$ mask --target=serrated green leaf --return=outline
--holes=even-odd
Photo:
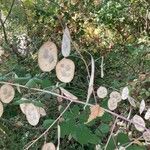
[[[101,117],[101,121],[106,123],[110,123],[108,122],[112,121],[112,117],[109,113],[105,112],[103,116]]]
[[[101,132],[105,134],[106,133],[108,133],[110,128],[108,124],[106,124],[102,123],[99,128]]]
[[[135,144],[130,146],[125,150],[148,150],[146,147],[137,145],[136,146]]]
[[[99,142],[99,138],[94,134],[89,130],[91,129],[89,129],[84,125],[78,125],[76,132],[76,137],[73,136],[73,138],[74,138],[81,144],[89,144],[87,143],[98,144]]]
[[[117,136],[117,141],[116,139],[117,143],[120,143],[121,145],[129,142],[130,141],[127,134],[123,133],[119,133]]]
[[[55,121],[53,119],[47,119],[45,120],[44,121],[42,126],[45,128],[47,128]]]

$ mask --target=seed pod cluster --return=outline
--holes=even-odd
[[[25,103],[27,102],[20,104],[20,108],[23,114],[25,114],[26,118],[30,125],[35,126],[38,124],[41,116],[45,116],[46,114],[46,112],[44,108],[36,106],[32,103]],[[24,99],[24,101],[28,99],[22,98],[23,101]]]

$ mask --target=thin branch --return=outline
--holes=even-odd
[[[75,100],[62,95],[58,94],[54,92],[40,89],[34,88],[30,88],[23,85],[17,84],[15,84],[7,82],[0,81],[0,84],[8,84],[14,86],[18,87],[16,86],[18,86],[23,88],[37,91],[47,93],[55,96],[60,97],[64,99],[69,100],[71,102],[80,104],[85,105],[86,103],[82,101],[78,100]],[[132,121],[132,120],[127,119],[127,118],[120,115],[107,109],[103,108],[104,111],[116,117],[131,123],[134,124],[135,124],[143,128],[147,131],[148,131],[150,130],[140,124]],[[93,104],[87,103],[87,106],[94,106]]]
[[[0,21],[2,28],[4,36],[5,41],[7,45],[9,45],[6,31],[4,22],[3,21],[1,17],[1,10],[0,12]]]
[[[10,15],[12,11],[13,5],[14,7],[15,0],[13,0],[10,7],[9,11],[4,21],[3,22],[4,25]]]
[[[106,150],[110,140],[112,136],[113,132],[115,128],[115,126],[117,122],[118,117],[116,117],[115,121],[112,128],[110,135],[108,139],[104,150]]]

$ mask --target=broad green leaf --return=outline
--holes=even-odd
[[[42,125],[44,128],[48,128],[55,120],[51,119],[48,119],[44,120],[44,121]]]

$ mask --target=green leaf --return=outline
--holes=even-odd
[[[130,146],[125,150],[147,150],[146,147],[137,145],[136,146],[135,144]]]
[[[51,86],[52,85],[52,81],[48,79],[43,79],[41,84],[42,88],[46,88]]]
[[[101,121],[106,123],[110,123],[108,122],[112,121],[112,117],[109,113],[105,112],[103,116],[101,117]]]
[[[117,141],[116,139],[117,143],[120,143],[121,145],[129,142],[130,141],[127,134],[123,133],[119,133],[117,136]]]
[[[45,120],[44,121],[42,126],[45,128],[47,128],[56,120],[51,119],[47,119]]]
[[[31,88],[36,87],[36,85],[41,84],[42,84],[42,80],[37,78],[33,78],[29,80],[25,85],[26,87]]]
[[[72,120],[65,121],[61,123],[61,137],[65,137],[63,136],[71,134],[74,135],[75,131],[76,133],[77,126],[76,128],[76,123],[74,119],[70,119]]]
[[[115,150],[116,146],[112,137],[111,138],[107,146],[106,150]]]
[[[74,138],[81,144],[88,144],[89,143],[94,144],[98,144],[99,142],[99,138],[94,134],[89,130],[91,129],[89,129],[84,125],[78,125],[76,132],[75,137],[73,135],[73,139]]]
[[[110,128],[108,124],[106,124],[102,123],[99,128],[101,132],[105,134],[106,133],[108,133]]]

